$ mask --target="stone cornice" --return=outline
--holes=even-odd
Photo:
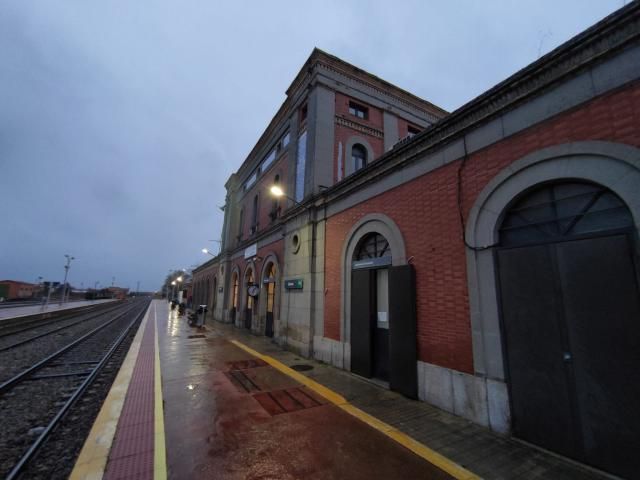
[[[370,135],[379,138],[383,138],[383,133],[382,131],[360,123],[343,117],[344,116],[335,115],[336,124],[344,126],[368,135]]]
[[[461,107],[429,128],[416,135],[409,141],[401,143],[378,159],[365,169],[359,171],[324,192],[329,203],[341,198],[358,188],[415,161],[462,136],[467,132],[497,116],[513,109],[525,102],[533,96],[556,85],[566,78],[588,68],[592,65],[632,43],[640,41],[640,2],[634,2],[610,15],[593,26]]]

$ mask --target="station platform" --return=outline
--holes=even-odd
[[[0,321],[4,319],[20,317],[43,313],[47,313],[57,311],[71,309],[113,301],[112,299],[106,299],[104,300],[99,300],[77,301],[67,302],[62,305],[52,302],[45,309],[42,304],[7,308],[0,309]]]
[[[73,470],[70,479],[331,479],[478,479],[603,479],[612,477],[571,461],[492,432],[422,402],[410,400],[342,370],[282,350],[269,339],[232,326],[210,321],[202,330],[188,326],[186,318],[170,313],[166,301],[154,300],[151,305]]]

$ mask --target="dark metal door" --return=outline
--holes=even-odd
[[[351,331],[350,335],[351,339],[351,370],[355,373],[367,377],[372,377],[372,344],[373,304],[374,294],[373,290],[374,284],[373,276],[375,272],[372,270],[355,270],[352,272],[351,293]]]
[[[575,458],[579,450],[570,383],[564,363],[564,353],[567,349],[560,315],[562,307],[556,282],[552,246],[543,245],[502,250],[498,252],[498,265],[507,371],[511,397],[512,428],[514,435],[530,442]]]
[[[513,431],[516,436],[619,475],[632,477],[640,466],[640,410],[637,405],[640,393],[640,298],[630,236],[622,234],[502,250],[498,254],[505,345],[512,404]]]
[[[245,311],[245,320],[244,325],[246,329],[251,329],[252,319],[252,309],[250,308],[246,308]]]
[[[640,373],[640,299],[632,252],[631,239],[627,234],[606,237],[586,239],[560,243],[556,246],[564,309],[571,354],[570,367],[574,374],[578,408],[581,417],[583,453],[586,462],[614,473],[630,478],[636,475],[640,464]]]
[[[389,376],[390,388],[412,398],[417,398],[417,337],[415,291],[415,274],[412,265],[404,265],[389,268],[389,355],[390,371]]]
[[[269,337],[273,337],[274,333],[273,326],[274,321],[273,318],[273,312],[266,311],[265,335]]]

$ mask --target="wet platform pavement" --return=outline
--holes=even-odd
[[[171,317],[164,329],[158,328],[162,369],[168,477],[177,479],[198,478],[243,479],[386,479],[390,478],[425,479],[447,479],[451,477],[392,440],[336,407],[306,387],[230,342],[222,331],[208,330],[204,333],[187,326],[185,319]]]
[[[422,402],[411,400],[342,370],[286,352],[266,337],[259,337],[227,324],[209,321],[204,329],[188,327],[186,318],[170,314],[166,302],[154,300],[119,375],[125,380],[116,380],[70,479],[128,479],[132,478],[177,479],[448,479],[610,479],[614,477],[496,433]]]

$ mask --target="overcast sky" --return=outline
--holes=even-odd
[[[205,260],[201,248],[216,249],[223,218],[224,182],[239,167],[284,99],[285,91],[315,45],[448,110],[455,109],[623,5],[623,0],[403,1],[216,1],[2,0],[0,8],[0,279],[62,281],[65,253],[75,256],[69,279],[74,286],[110,285],[114,276],[117,286],[157,290],[169,269],[188,268]]]

